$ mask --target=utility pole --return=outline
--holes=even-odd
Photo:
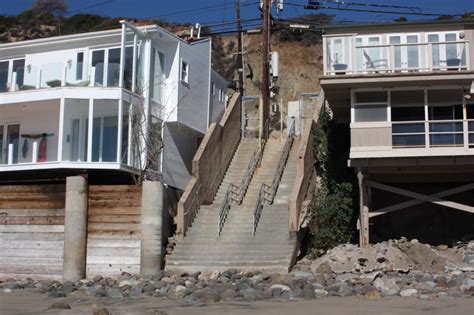
[[[269,78],[269,63],[270,41],[270,0],[263,0],[262,7],[263,18],[262,47],[262,74],[261,87],[262,105],[260,121],[260,139],[262,139],[263,133],[263,128],[265,128],[265,123],[269,117],[270,109],[270,101]]]
[[[240,4],[240,0],[236,0],[236,11],[237,23],[238,39],[237,37],[238,45],[238,50],[237,67],[239,79],[239,85],[238,89],[241,94],[242,95],[244,88],[244,72],[243,51],[243,47],[242,32],[241,25]]]

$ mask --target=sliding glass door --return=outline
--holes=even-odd
[[[20,124],[0,124],[0,164],[7,164],[10,162],[13,164],[17,164],[18,162],[19,142],[20,138]],[[9,161],[9,157],[11,154],[11,161]],[[9,151],[12,150],[12,152]]]

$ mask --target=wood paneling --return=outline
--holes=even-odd
[[[125,185],[96,186],[92,185],[89,190],[88,231],[87,264],[87,277],[92,277],[99,274],[105,276],[115,276],[119,275],[123,272],[136,273],[140,272],[140,249],[141,215],[141,186]]]
[[[0,186],[0,278],[14,277],[23,278],[27,277],[40,278],[61,278],[63,271],[64,212],[65,196],[65,185],[20,185],[16,186]]]

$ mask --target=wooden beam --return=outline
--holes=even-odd
[[[394,211],[399,210],[420,204],[426,202],[422,200],[412,200],[404,202],[398,204],[382,208],[378,210],[374,211],[369,214],[369,217],[373,217],[385,214]],[[430,197],[436,198],[440,198],[450,196],[456,194],[473,189],[474,189],[474,183],[469,184],[458,187],[440,192],[430,195]]]
[[[474,213],[474,207],[469,206],[450,201],[448,201],[435,197],[413,192],[407,190],[386,185],[370,181],[366,181],[367,185],[374,188],[413,198],[436,204],[447,207],[472,213]]]
[[[358,174],[359,189],[360,197],[360,206],[359,221],[360,225],[359,234],[360,238],[359,239],[360,247],[367,248],[369,244],[369,206],[368,208],[369,200],[368,202],[369,196],[367,187],[364,175],[359,169]]]

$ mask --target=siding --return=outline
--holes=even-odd
[[[98,186],[90,185],[89,191],[88,230],[87,259],[87,277],[92,277],[96,275],[111,276],[119,276],[122,272],[139,273],[140,269],[141,206],[141,186],[118,185],[102,186]]]
[[[377,128],[351,128],[351,147],[377,147],[392,146],[392,142],[391,127],[381,127]]]
[[[65,201],[65,185],[29,185],[27,186],[0,186],[0,277],[24,278],[28,277],[58,279],[62,278],[63,272],[64,211]]]

